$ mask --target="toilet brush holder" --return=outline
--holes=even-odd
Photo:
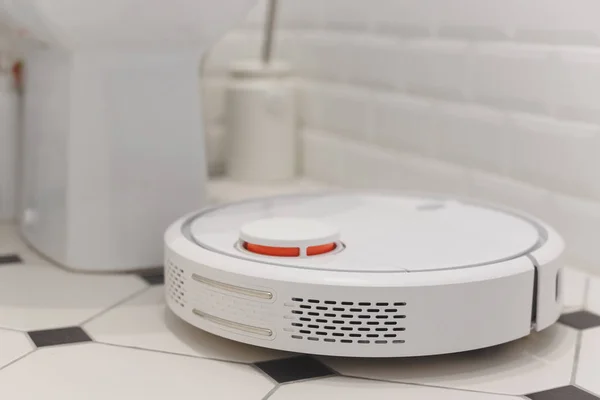
[[[238,181],[267,183],[295,179],[298,170],[297,165],[297,103],[295,86],[292,79],[290,67],[285,63],[274,61],[266,63],[259,61],[245,61],[233,65],[226,91],[225,131],[226,137],[226,171],[229,178]]]

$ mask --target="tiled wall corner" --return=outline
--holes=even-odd
[[[570,258],[600,272],[600,256],[594,256],[593,233],[600,230],[600,162],[600,83],[600,24],[596,21],[600,3],[588,0],[511,0],[500,2],[489,0],[371,0],[279,0],[280,21],[276,41],[276,56],[290,62],[298,75],[304,172],[311,177],[343,185],[449,192],[481,198],[529,211],[551,222],[566,235]],[[228,61],[257,53],[260,45],[260,11],[256,11],[246,25],[223,40],[208,59],[207,76],[222,76]],[[220,123],[218,88],[207,112],[215,132]]]

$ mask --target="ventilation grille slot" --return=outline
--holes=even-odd
[[[183,270],[169,260],[166,265],[165,272],[165,282],[167,294],[173,302],[177,304],[182,307],[184,307],[186,303],[185,294],[185,285],[186,279],[183,273]]]
[[[386,301],[377,302],[367,301],[363,302],[323,300],[308,298],[295,297],[284,304],[288,310],[286,317],[289,321],[288,326],[285,330],[290,333],[293,339],[325,342],[339,344],[393,345],[406,343],[404,339],[406,312],[406,302],[396,301],[392,302]]]

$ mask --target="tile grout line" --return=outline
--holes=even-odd
[[[0,330],[2,330],[19,333],[23,333],[27,334],[28,331],[27,330],[23,330],[12,328],[7,327],[3,326],[0,326]]]
[[[580,356],[581,352],[583,331],[580,331],[577,333],[576,346],[574,358],[572,372],[570,380],[570,384],[574,385],[576,380],[577,375]]]
[[[264,400],[268,400],[277,390],[280,386],[281,385],[277,384],[261,399]]]
[[[38,347],[35,343],[31,336],[30,337],[29,332],[24,332],[25,336],[26,334],[27,339],[31,345],[32,345],[34,349],[37,349]]]
[[[58,348],[74,346],[81,346],[89,344],[94,343],[93,341],[77,341],[79,342],[63,343],[48,345],[44,345],[36,348],[38,349],[36,350],[43,351],[46,349],[54,348]]]
[[[302,383],[312,381],[318,380],[327,379],[335,377],[340,377],[340,375],[328,375],[326,376],[320,376],[307,378],[301,379],[296,380],[283,383],[280,383],[279,386],[284,386],[298,383]]]
[[[597,398],[600,398],[600,395],[597,394],[585,388],[575,384],[571,385],[575,387],[577,387],[576,388],[593,396]]]
[[[456,391],[461,392],[467,392],[483,394],[510,397],[514,397],[519,395],[510,394],[506,393],[490,392],[478,390],[461,388],[457,388],[442,386],[425,384],[410,382],[395,381],[391,380],[371,378],[349,375],[341,375],[342,377],[346,377],[356,379],[366,380],[378,382],[383,382],[397,384],[402,384],[411,386],[424,387]]]
[[[35,348],[34,349],[15,359],[5,365],[0,367],[0,372],[4,369],[12,365],[28,356],[32,354],[38,350],[39,349]]]
[[[321,362],[324,365],[333,373],[331,375],[319,376],[311,377],[280,383],[268,373],[257,366],[257,361],[249,364],[252,366],[262,374],[267,377],[278,386],[284,386],[290,384],[299,383],[316,380],[329,378],[337,376],[337,377],[342,376],[336,371],[330,367],[326,364]],[[319,360],[313,357],[312,358],[320,362]],[[272,360],[277,360],[276,358]],[[266,361],[271,361],[270,359]]]
[[[581,353],[582,341],[583,331],[580,330],[577,334],[576,345],[572,371],[570,379],[570,384],[575,386],[578,371],[579,361]],[[588,299],[590,290],[591,280],[590,276],[586,276],[584,287],[583,296],[583,310],[586,310],[588,305]]]
[[[221,359],[180,353],[171,352],[162,350],[143,348],[125,345],[116,344],[93,340],[93,337],[91,342],[86,343],[94,343],[113,347],[130,349],[132,350],[145,351],[155,353],[177,356],[195,359],[211,361],[219,362],[238,365],[253,366],[253,362],[247,362]],[[80,343],[73,343],[73,345],[78,344],[82,344]]]
[[[260,373],[260,374],[268,379],[276,385],[277,388],[280,385],[282,385],[271,376],[256,365],[256,363],[251,363],[247,365],[249,365],[256,371]]]
[[[80,322],[74,325],[80,327],[84,330],[84,325],[89,323],[101,316],[112,310],[142,294],[146,291],[153,287],[149,285],[141,289],[113,304],[107,308]]]

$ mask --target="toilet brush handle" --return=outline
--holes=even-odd
[[[267,15],[265,23],[263,43],[262,52],[262,62],[267,65],[270,62],[272,51],[274,30],[277,10],[277,4],[278,0],[269,0],[267,7]]]

